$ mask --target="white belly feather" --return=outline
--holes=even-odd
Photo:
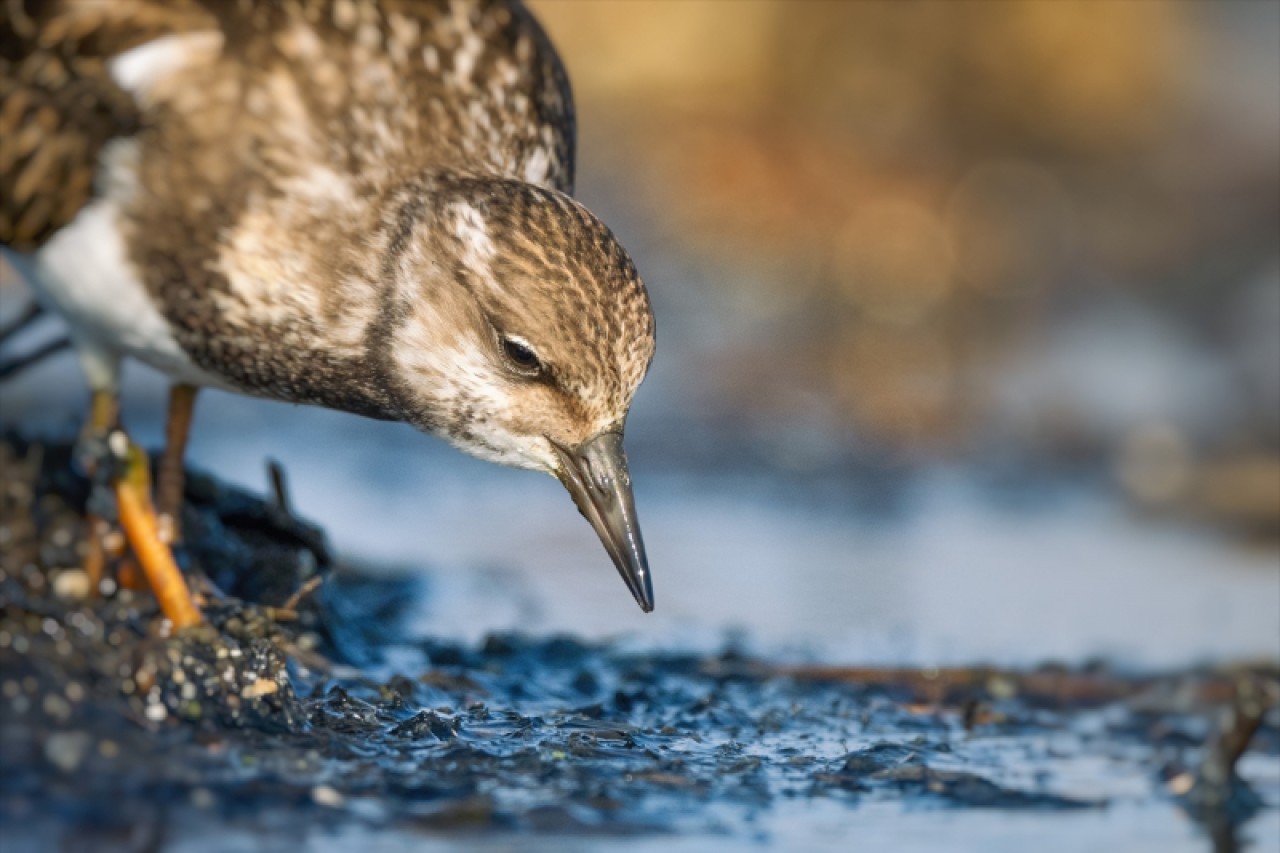
[[[87,205],[73,220],[44,245],[34,257],[32,286],[42,304],[65,318],[94,387],[114,386],[113,373],[121,357],[135,357],[179,381],[200,385],[226,386],[223,382],[197,367],[179,344],[128,261],[124,241],[117,223],[118,205],[111,198],[100,198]]]

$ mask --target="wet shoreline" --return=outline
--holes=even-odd
[[[3,820],[6,838],[37,848],[52,841],[96,849],[146,849],[158,839],[181,850],[221,849],[201,833],[215,824],[263,841],[306,838],[315,850],[365,832],[387,843],[464,838],[500,844],[502,838],[583,839],[622,844],[669,837],[787,845],[794,815],[816,809],[847,830],[886,807],[977,815],[1062,814],[1068,826],[1093,827],[1103,814],[1139,806],[1146,822],[1184,822],[1204,743],[1213,739],[1217,717],[1245,684],[1269,696],[1280,689],[1280,673],[1268,665],[1144,673],[1075,668],[914,670],[784,665],[741,653],[640,652],[566,636],[493,634],[479,644],[419,636],[408,629],[406,608],[421,591],[414,580],[366,576],[334,560],[321,531],[269,502],[195,474],[188,492],[188,560],[206,599],[210,625],[173,637],[163,636],[149,595],[123,590],[97,601],[83,599],[74,580],[85,484],[71,472],[67,447],[3,443],[6,491],[0,521],[6,544],[0,572],[0,660],[3,664]],[[1214,821],[1247,837],[1274,817],[1280,785],[1280,722],[1274,710],[1261,719],[1239,778],[1231,777],[1207,831],[1184,827],[1188,850],[1204,846]]]

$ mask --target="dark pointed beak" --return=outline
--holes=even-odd
[[[562,463],[557,476],[569,491],[579,510],[595,529],[624,581],[642,610],[649,613],[655,606],[646,554],[636,514],[621,432],[609,431],[596,436],[575,447],[569,447],[550,440]]]

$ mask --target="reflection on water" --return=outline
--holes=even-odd
[[[985,853],[1021,853],[1028,850],[1115,850],[1127,853],[1204,853],[1207,843],[1187,820],[1171,819],[1168,810],[1149,804],[1119,804],[1084,812],[1019,814],[981,810],[905,809],[895,804],[862,804],[853,814],[843,802],[799,799],[778,804],[769,816],[759,819],[754,840],[765,850],[770,840],[786,838],[787,849],[827,853],[846,853],[853,838],[860,850],[891,850],[897,853],[937,852],[942,838],[963,839]],[[554,851],[564,853],[613,849],[630,853],[737,853],[748,848],[742,837],[728,834],[625,840],[579,839],[560,837],[538,839],[527,835],[469,839],[467,849],[482,853],[512,853],[516,851]],[[415,835],[398,836],[383,832],[376,835],[379,852],[445,853],[457,849],[457,842]],[[343,853],[372,840],[369,833],[355,827],[335,834],[319,833],[305,840],[305,849],[318,853]],[[1280,848],[1280,830],[1259,820],[1246,835],[1258,851]],[[228,851],[257,850],[261,836],[222,836]],[[204,853],[202,843],[175,844],[173,853]]]

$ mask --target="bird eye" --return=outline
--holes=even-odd
[[[501,342],[504,355],[520,372],[529,374],[539,372],[542,368],[542,364],[534,351],[524,343],[511,337],[504,337]]]

